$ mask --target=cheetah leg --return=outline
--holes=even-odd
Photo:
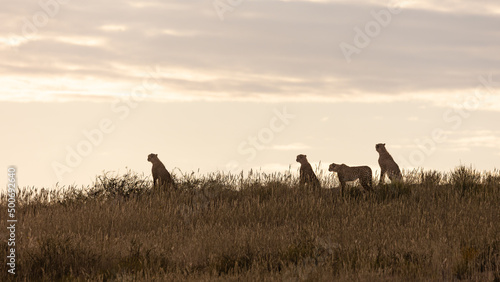
[[[396,179],[396,176],[394,172],[392,171],[388,171],[387,174],[392,184]]]
[[[159,184],[160,188],[166,188],[167,186],[167,181],[164,179],[160,178],[159,180]]]
[[[299,188],[303,189],[305,185],[305,178],[302,174],[300,177],[299,186]]]
[[[390,171],[387,173],[389,177],[390,181],[391,179],[391,183],[392,183],[396,181],[400,181],[402,178],[401,173],[400,175],[400,171],[398,174],[398,171]]]
[[[381,169],[380,179],[379,181],[379,185],[384,184],[385,180],[384,182],[385,175],[387,171],[385,169]]]
[[[396,178],[396,180],[401,181],[402,181],[402,174],[400,170],[398,169],[395,174]]]
[[[367,180],[361,180],[361,184],[364,189],[368,191],[371,191],[371,189],[370,185],[369,185]]]

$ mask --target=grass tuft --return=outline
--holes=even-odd
[[[462,165],[456,168],[451,174],[451,185],[456,189],[462,194],[470,192],[477,192],[481,186],[481,174],[477,171],[471,167],[467,167]]]

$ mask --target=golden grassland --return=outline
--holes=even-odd
[[[5,262],[0,268],[0,280],[51,281],[63,280],[122,281],[206,280],[295,281],[316,281],[457,280],[500,281],[500,172],[479,172],[471,168],[461,166],[449,173],[416,171],[404,173],[405,182],[377,186],[374,192],[366,192],[356,185],[350,185],[344,198],[340,196],[338,185],[331,173],[320,176],[324,189],[311,191],[298,189],[298,179],[289,173],[277,174],[252,173],[248,176],[217,173],[206,175],[185,174],[177,177],[180,189],[176,191],[152,190],[149,178],[129,171],[124,176],[107,173],[97,177],[93,187],[51,190],[24,188],[17,192],[16,276],[9,274]],[[7,218],[7,198],[4,193],[0,200],[0,218],[4,224]],[[3,239],[0,256],[6,258],[8,250],[7,241]],[[2,238],[7,238],[8,230],[4,227],[0,232]]]

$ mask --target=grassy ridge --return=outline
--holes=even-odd
[[[181,189],[177,191],[157,191],[149,189],[151,182],[145,177],[130,172],[121,176],[106,174],[99,176],[93,186],[85,189],[70,188],[55,191],[24,189],[18,192],[17,263],[17,279],[54,281],[71,279],[94,280],[115,280],[132,279],[152,281],[169,279],[216,280],[240,279],[249,280],[351,280],[356,279],[373,281],[390,279],[433,280],[500,280],[500,172],[482,173],[460,166],[449,174],[416,171],[405,175],[406,182],[379,186],[374,193],[365,193],[360,187],[350,187],[342,199],[337,188],[312,191],[298,189],[297,179],[291,175],[254,173],[247,177],[219,173],[204,176],[184,175],[177,180]],[[6,198],[3,194],[0,203],[0,218],[5,223],[7,211]],[[1,264],[0,280],[6,281],[15,278],[7,273],[7,265]],[[336,185],[332,178],[323,178],[322,183],[328,187]],[[1,257],[7,257],[7,244],[2,240]],[[7,238],[7,231],[3,227],[0,232],[2,238]]]

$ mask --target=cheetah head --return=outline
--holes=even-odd
[[[376,147],[376,151],[380,153],[381,152],[385,151],[386,150],[385,147],[386,144],[384,143],[378,143],[380,144],[376,144],[375,149]]]
[[[330,163],[329,170],[329,171],[334,172],[338,172],[338,170],[340,167],[340,165],[338,164],[332,163],[331,165]]]
[[[147,160],[151,162],[156,159],[158,159],[157,154],[151,153],[150,155],[149,153]]]
[[[300,163],[308,162],[307,161],[307,156],[302,154],[298,154],[300,155],[297,155],[296,161]]]

